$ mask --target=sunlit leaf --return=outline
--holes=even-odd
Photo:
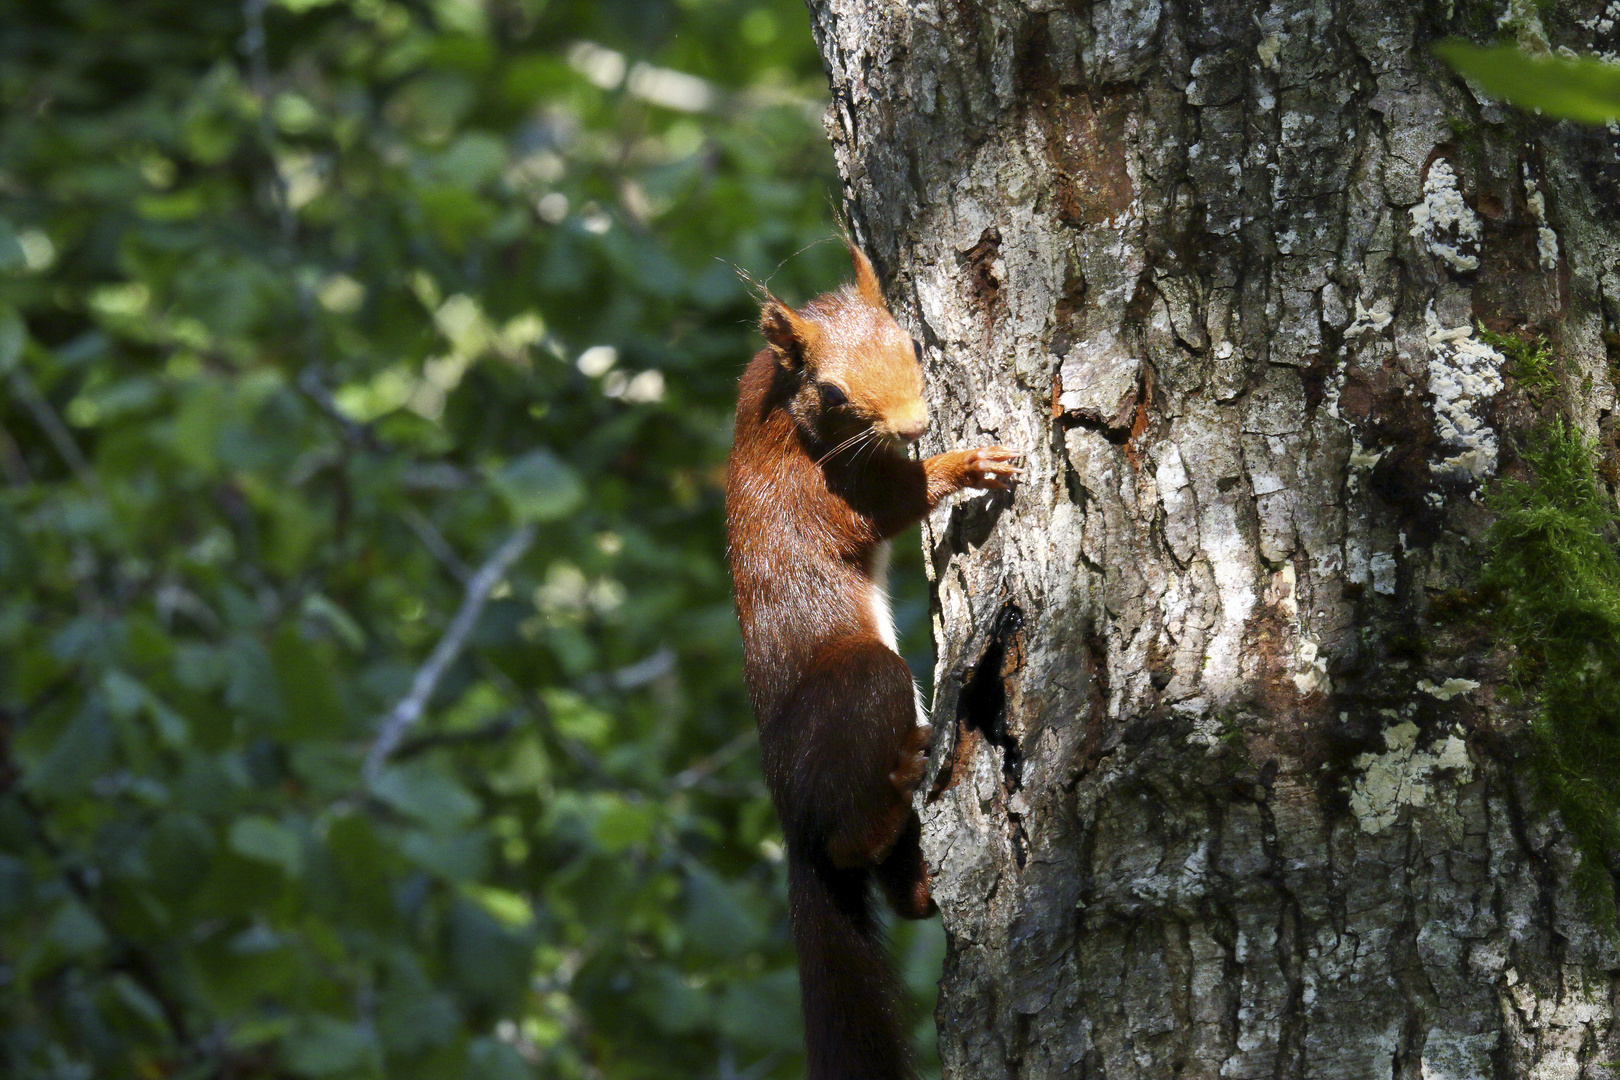
[[[1620,66],[1590,57],[1572,58],[1550,55],[1532,56],[1509,44],[1484,49],[1453,38],[1433,47],[1448,64],[1491,94],[1526,109],[1534,109],[1550,116],[1596,125],[1620,118]]]

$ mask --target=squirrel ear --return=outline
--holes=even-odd
[[[791,370],[803,365],[805,352],[812,333],[812,326],[784,303],[767,294],[761,312],[760,329],[768,344],[782,366]]]
[[[888,310],[872,264],[861,250],[850,239],[846,238],[846,244],[854,266],[857,287],[861,297],[869,306],[884,312]]]

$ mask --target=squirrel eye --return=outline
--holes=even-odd
[[[829,383],[820,383],[819,390],[822,406],[826,408],[833,408],[847,404],[848,398],[844,391],[836,385]]]

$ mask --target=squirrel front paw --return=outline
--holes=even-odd
[[[1024,471],[1016,465],[1023,457],[1022,452],[1008,449],[1000,446],[990,446],[966,451],[961,468],[960,486],[985,489],[1004,490]]]
[[[932,731],[931,725],[923,723],[914,727],[906,734],[896,767],[889,775],[890,782],[902,796],[908,800],[918,787],[926,770]]]

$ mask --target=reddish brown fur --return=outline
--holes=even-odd
[[[884,543],[962,487],[1001,488],[1012,479],[1016,454],[998,447],[947,453],[917,462],[904,454],[928,423],[913,343],[889,315],[869,261],[851,245],[857,282],[794,310],[768,296],[760,322],[769,346],[755,356],[742,377],[727,482],[728,553],[744,642],[746,676],[760,731],[763,765],[788,845],[793,925],[800,963],[810,1080],[888,1080],[912,1075],[897,1015],[899,995],[868,900],[874,877],[899,913],[916,919],[933,913],[910,798],[922,776],[930,729],[918,720],[909,670],[887,642],[877,595]]]

